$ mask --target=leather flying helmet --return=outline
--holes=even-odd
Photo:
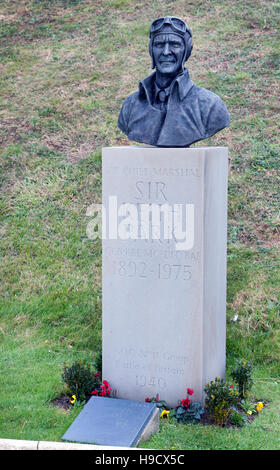
[[[182,71],[184,68],[184,63],[187,61],[191,54],[193,45],[192,44],[192,33],[185,21],[179,18],[175,17],[171,17],[167,16],[156,19],[152,24],[150,28],[149,52],[152,59],[152,69],[156,68],[155,67],[155,63],[153,55],[153,41],[156,35],[165,33],[168,34],[172,33],[178,35],[183,38],[185,45],[185,52],[182,61]]]

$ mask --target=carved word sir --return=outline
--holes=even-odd
[[[165,183],[160,181],[158,182],[151,182],[137,181],[136,184],[137,196],[135,196],[135,199],[142,199],[155,200],[157,201],[161,199],[167,201],[167,198],[164,192],[166,188],[166,184]]]

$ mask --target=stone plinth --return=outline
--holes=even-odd
[[[103,250],[103,376],[117,392],[117,397],[140,401],[157,394],[171,406],[177,406],[178,400],[186,397],[186,387],[195,389],[193,400],[203,401],[203,389],[206,382],[225,373],[226,285],[227,174],[228,162],[228,151],[225,147],[167,148],[136,147],[103,148]]]

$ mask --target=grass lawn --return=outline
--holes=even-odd
[[[196,145],[228,145],[231,159],[228,198],[227,371],[242,357],[254,363],[254,385],[251,398],[268,402],[263,411],[252,423],[240,429],[197,425],[178,425],[171,421],[162,422],[160,431],[144,446],[161,449],[280,449],[280,286],[279,151],[278,101],[279,89],[279,3],[275,0],[162,0],[149,2],[141,0],[0,0],[0,67],[1,71],[0,104],[0,241],[0,438],[59,441],[80,410],[78,405],[67,411],[54,406],[51,401],[65,391],[61,375],[64,362],[70,365],[77,359],[92,361],[101,347],[101,243],[87,239],[86,228],[89,221],[85,211],[91,204],[101,202],[101,147],[113,145],[132,145],[116,126],[117,118],[123,99],[137,89],[138,82],[151,72],[148,50],[148,31],[152,19],[168,14],[184,18],[193,30],[194,48],[188,66],[191,78],[196,84],[214,91],[226,102],[231,118],[231,125],[214,137]]]

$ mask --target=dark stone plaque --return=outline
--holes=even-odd
[[[115,399],[103,397],[92,397],[84,407],[81,412],[63,436],[61,440],[68,441],[108,446],[127,447],[135,446],[143,432],[156,410],[156,405],[152,403],[140,402],[121,399]]]

